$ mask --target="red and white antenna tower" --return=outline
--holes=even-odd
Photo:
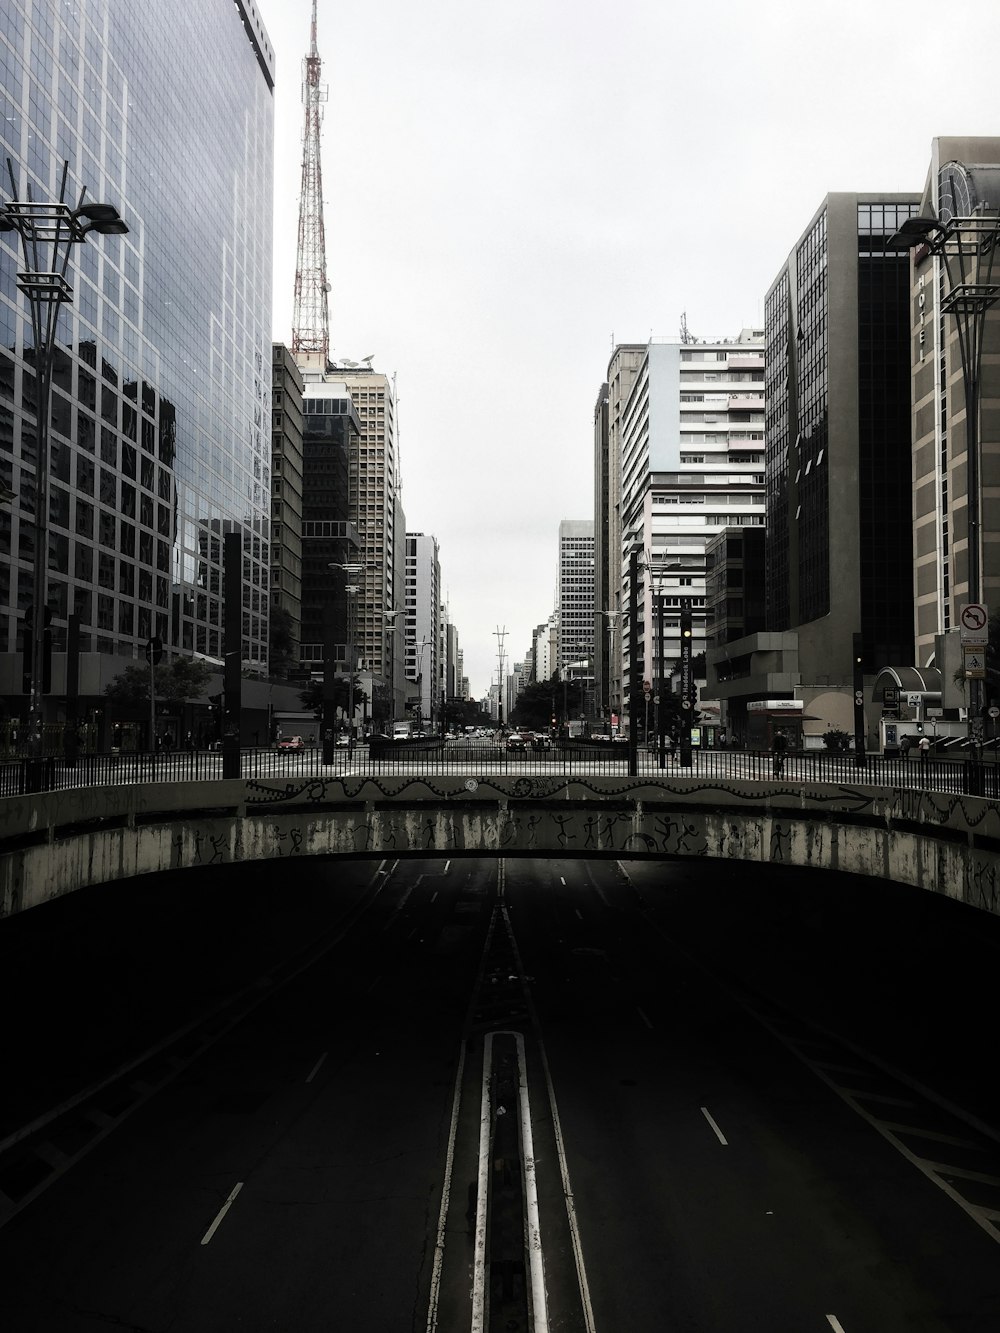
[[[322,64],[317,47],[317,0],[312,1],[310,50],[303,61],[303,102],[305,107],[300,204],[292,337],[292,353],[299,359],[326,369],[329,355],[328,281],[326,267],[321,155],[321,129],[324,103],[328,100],[328,87],[320,81]]]

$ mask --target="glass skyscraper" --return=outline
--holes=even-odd
[[[127,236],[97,236],[72,248],[68,276],[74,299],[60,311],[53,377],[49,457],[48,598],[57,649],[71,614],[79,617],[82,652],[133,658],[151,635],[160,634],[169,652],[222,657],[222,547],[225,532],[243,532],[243,660],[263,668],[267,658],[270,472],[271,303],[274,58],[252,0],[75,0],[5,0],[0,9],[0,199],[55,200],[68,162],[67,201],[108,201],[130,228]],[[35,359],[28,308],[15,283],[22,261],[15,233],[0,234],[0,479],[14,495],[0,510],[0,654],[13,655],[24,643],[24,612],[32,600],[36,450]],[[102,685],[123,666],[106,659],[99,672]],[[7,673],[4,692],[13,713],[18,709]]]

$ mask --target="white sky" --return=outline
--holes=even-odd
[[[696,337],[726,337],[762,320],[765,291],[826,193],[837,190],[921,191],[934,135],[1000,135],[996,72],[997,0],[769,0],[681,4],[676,0],[453,0],[318,0],[318,43],[329,93],[322,139],[332,356],[359,360],[374,353],[374,367],[397,378],[406,527],[439,539],[443,582],[474,696],[482,698],[497,673],[497,627],[506,627],[506,666],[522,658],[555,604],[558,521],[593,517],[593,410],[613,343],[677,336],[682,311]],[[274,338],[290,342],[301,161],[301,61],[309,46],[310,0],[256,0],[277,55]]]

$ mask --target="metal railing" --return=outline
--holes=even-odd
[[[549,749],[510,749],[494,744],[471,745],[460,743],[337,747],[331,763],[324,763],[321,747],[289,752],[272,749],[246,749],[241,752],[241,775],[246,779],[271,780],[327,778],[348,774],[359,776],[504,775],[515,776],[628,776],[628,746],[620,744],[558,744]],[[866,787],[911,788],[1000,799],[1000,765],[994,760],[927,758],[867,755],[864,765],[856,765],[853,754],[812,751],[787,754],[780,759],[768,752],[745,750],[694,750],[689,768],[671,755],[661,770],[655,749],[639,749],[636,769],[640,777],[763,781],[782,784],[819,783]],[[215,749],[166,753],[79,754],[72,762],[60,756],[8,759],[0,763],[0,796],[7,797],[75,788],[140,783],[187,783],[219,780],[223,775],[223,755]]]

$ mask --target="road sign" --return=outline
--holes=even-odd
[[[642,688],[644,693],[648,695],[652,689],[651,682],[648,680],[644,680],[642,684]]]
[[[967,679],[985,679],[985,653],[981,648],[963,644],[964,654],[964,674]]]
[[[1000,708],[995,706],[991,706],[988,711],[990,717],[996,719],[1000,714]]]
[[[988,627],[989,615],[987,605],[978,603],[967,603],[962,606],[959,613],[961,640],[962,644],[986,644],[988,640]]]
[[[145,652],[147,662],[153,665],[159,664],[162,660],[164,648],[163,642],[161,637],[157,635],[150,638],[147,642]]]

